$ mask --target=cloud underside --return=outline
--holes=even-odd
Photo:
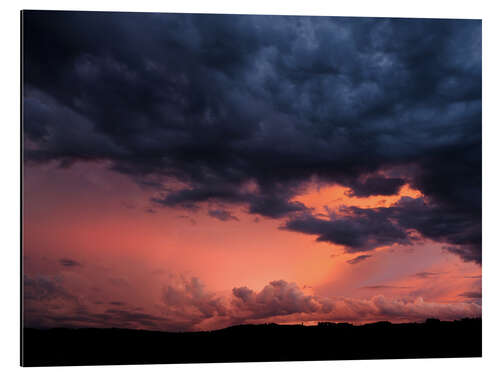
[[[411,230],[440,243],[466,261],[481,262],[481,21],[445,20],[246,16],[28,11],[24,13],[24,156],[27,163],[57,162],[64,168],[80,161],[106,161],[112,170],[128,175],[136,182],[153,190],[151,199],[157,206],[195,208],[208,201],[219,205],[208,214],[221,221],[238,220],[224,206],[245,205],[249,213],[285,220],[284,229],[316,235],[318,240],[344,245],[347,252],[368,251],[383,245],[412,243]],[[406,199],[389,208],[365,210],[349,207],[347,215],[326,220],[313,216],[309,208],[293,199],[312,178],[322,182],[347,186],[351,196],[394,195],[405,183],[422,192],[428,203]]]
[[[383,246],[400,245],[410,245],[419,240],[418,233],[425,238],[454,245],[443,248],[462,257],[463,261],[473,261],[480,264],[481,258],[481,223],[471,220],[467,215],[462,215],[455,211],[449,211],[438,205],[426,203],[424,198],[417,198],[403,197],[392,206],[369,209],[364,209],[356,207],[342,207],[339,213],[330,213],[329,219],[319,218],[309,214],[305,214],[289,219],[282,228],[293,231],[317,235],[317,241],[327,242],[344,246],[347,252],[366,252]],[[371,256],[361,255],[348,261],[354,264]]]
[[[245,287],[233,288],[231,298],[222,298],[206,290],[198,278],[184,279],[178,283],[164,288],[157,309],[154,313],[144,311],[140,308],[133,308],[122,302],[111,301],[100,310],[79,298],[71,295],[64,290],[60,280],[53,277],[25,277],[25,325],[29,327],[49,327],[58,326],[79,327],[83,326],[104,327],[142,328],[172,331],[188,331],[208,329],[217,329],[237,324],[273,322],[282,323],[291,323],[325,321],[337,321],[362,322],[382,320],[403,321],[420,321],[431,317],[447,320],[481,316],[481,306],[480,301],[445,303],[425,302],[421,297],[412,299],[402,299],[390,298],[378,295],[368,299],[338,298],[325,298],[314,295],[307,295],[296,284],[280,280],[271,282],[258,292]],[[466,298],[481,298],[476,294],[470,292]]]

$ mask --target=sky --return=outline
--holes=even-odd
[[[481,138],[482,94],[481,21],[414,19],[26,11],[23,16],[23,130],[24,134],[23,191],[23,294],[25,327],[114,327],[174,331],[208,330],[249,323],[315,324],[320,321],[363,323],[378,321],[409,322],[434,318],[449,320],[481,316]]]

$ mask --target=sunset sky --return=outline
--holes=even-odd
[[[27,11],[24,15],[24,95],[23,99],[24,141],[23,201],[24,325],[31,327],[122,327],[175,331],[216,329],[236,324],[269,322],[314,324],[319,321],[363,323],[384,320],[403,322],[436,318],[447,320],[481,316],[481,21],[448,20]]]

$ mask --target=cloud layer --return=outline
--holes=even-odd
[[[481,264],[481,222],[473,220],[466,215],[455,211],[451,211],[437,204],[427,203],[424,198],[418,198],[402,197],[394,206],[369,209],[364,209],[356,207],[343,207],[340,215],[332,212],[328,220],[308,214],[295,217],[286,222],[283,229],[304,233],[318,235],[317,240],[345,246],[347,252],[366,252],[382,246],[399,245],[409,245],[419,238],[414,235],[416,231],[424,237],[439,242],[451,244],[445,250],[456,253],[466,261],[474,261]]]
[[[481,21],[443,20],[249,16],[27,11],[24,16],[24,107],[25,161],[31,163],[56,162],[66,168],[79,161],[107,162],[112,170],[128,175],[140,185],[153,189],[152,200],[156,205],[194,209],[207,201],[221,205],[244,205],[251,214],[287,219],[286,229],[317,235],[319,240],[344,245],[349,252],[372,250],[378,246],[410,243],[409,229],[443,244],[466,261],[481,262]],[[348,215],[324,220],[312,215],[309,208],[294,199],[312,178],[349,187],[351,196],[393,195],[406,183],[423,193],[428,203],[418,200],[403,200],[389,209],[363,210],[350,207]],[[234,218],[226,209],[217,209],[208,214],[223,221]]]
[[[419,321],[431,318],[449,320],[481,316],[480,293],[467,293],[463,296],[472,301],[465,302],[436,303],[424,301],[423,297],[407,298],[384,297],[381,293],[368,299],[360,299],[343,297],[327,298],[307,293],[296,284],[280,280],[272,281],[259,291],[255,291],[247,287],[234,287],[229,297],[221,297],[207,290],[198,278],[178,278],[164,288],[155,312],[145,312],[141,307],[134,307],[122,302],[110,301],[107,307],[100,303],[94,304],[72,295],[63,287],[60,279],[48,277],[31,278],[26,276],[24,283],[25,289],[25,325],[29,327],[44,327],[63,326],[78,327],[82,326],[136,328],[172,331],[190,331],[218,329],[233,325],[247,323],[290,323],[328,321],[340,322],[345,321],[357,323],[384,320],[399,322]],[[389,286],[379,286],[373,289],[385,289]]]

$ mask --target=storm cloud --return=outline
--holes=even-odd
[[[360,255],[347,261],[347,263],[352,264],[352,265],[357,264],[371,257],[371,255]]]
[[[67,258],[61,258],[60,260],[59,258],[59,263],[64,267],[70,268],[81,267],[82,265],[81,263],[75,260]]]
[[[221,221],[225,221],[234,220],[238,221],[239,219],[231,214],[229,211],[222,209],[216,209],[212,210],[209,210],[208,215],[209,213],[209,216],[213,217]]]
[[[347,252],[358,252],[369,251],[382,246],[399,245],[410,245],[420,239],[415,236],[415,231],[424,237],[439,242],[449,243],[453,245],[444,248],[449,251],[461,256],[464,261],[472,261],[481,264],[481,222],[465,213],[436,204],[426,203],[424,198],[418,198],[402,197],[394,206],[368,209],[356,207],[342,207],[341,214],[331,213],[329,219],[318,218],[310,214],[303,215],[291,219],[281,228],[298,232],[317,235],[317,241],[323,241],[345,246]]]
[[[481,262],[481,21],[455,20],[168,14],[28,11],[24,13],[24,156],[27,163],[57,162],[63,168],[82,161],[106,162],[112,170],[129,176],[139,184],[155,189],[150,198],[155,205],[193,209],[208,201],[226,205],[243,205],[252,214],[286,219],[285,229],[317,235],[319,240],[344,245],[347,252],[365,252],[387,244],[412,244],[410,230],[444,244],[445,248],[468,261]],[[363,210],[350,207],[350,214],[325,220],[312,215],[309,208],[294,199],[312,179],[348,187],[352,196],[393,195],[406,183],[423,193],[427,202],[407,199],[388,209]],[[224,221],[223,211],[211,215]]]

